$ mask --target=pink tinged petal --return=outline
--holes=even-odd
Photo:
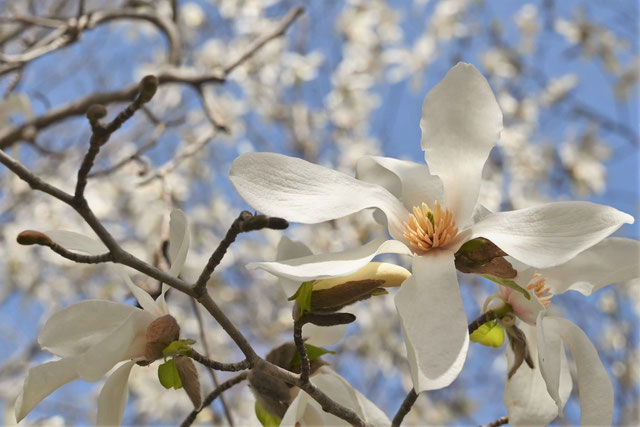
[[[443,202],[443,190],[442,183],[439,177],[430,174],[428,166],[414,162],[385,157],[371,156],[364,156],[357,161],[356,172],[356,178],[383,186],[395,196],[402,200],[406,208],[410,211],[415,206],[419,206],[423,202],[433,207],[435,201]]]
[[[578,380],[578,391],[580,400],[581,418],[581,425],[611,425],[613,417],[614,393],[610,379],[600,359],[596,349],[583,331],[573,323],[563,318],[550,316],[543,319],[544,324],[546,329],[551,329],[560,336],[569,349],[576,364]]]
[[[344,336],[348,325],[339,325],[327,327],[323,327],[311,324],[304,324],[302,331],[303,338],[307,338],[306,343],[319,347],[323,347],[333,345],[339,342]]]
[[[97,426],[117,426],[121,425],[125,410],[128,397],[128,381],[131,370],[135,363],[131,361],[123,364],[112,373],[105,383],[100,393],[98,400]]]
[[[539,270],[539,273],[547,279],[545,284],[555,294],[560,294],[570,290],[577,291],[585,295],[589,295],[599,289],[610,284],[623,282],[640,277],[640,242],[630,239],[613,237],[604,240],[590,248],[580,253],[566,263],[551,268]]]
[[[539,368],[537,361],[538,352],[537,348],[536,327],[521,323],[517,326],[523,331],[526,337],[531,356],[534,361],[534,369],[530,369],[526,364],[521,365],[512,377],[507,380],[503,400],[509,416],[509,423],[514,426],[545,426],[558,416],[558,407],[547,391],[546,385]],[[507,345],[506,351],[508,370],[513,366],[514,356],[511,347]]]
[[[593,246],[615,231],[625,223],[633,223],[633,217],[608,206],[585,202],[556,202],[514,211],[500,212],[489,215],[473,226],[471,238],[486,237],[512,257],[528,265],[538,268],[547,268],[567,262],[581,252]]]
[[[184,265],[190,244],[190,233],[188,227],[188,222],[183,210],[175,209],[171,212],[170,219],[169,246],[169,255],[172,263],[169,274],[176,276],[179,275]]]
[[[304,281],[347,275],[353,273],[366,265],[378,254],[391,253],[411,255],[411,251],[402,243],[398,241],[378,238],[358,248],[337,253],[321,254],[301,257],[280,262],[261,262],[247,264],[248,269],[262,269],[276,276],[290,279],[298,282],[298,285]]]
[[[342,217],[369,208],[379,208],[384,212],[388,220],[390,234],[396,239],[404,241],[402,223],[408,216],[408,212],[399,200],[381,186],[358,180],[343,173],[310,163],[303,160],[274,153],[246,153],[235,159],[230,172],[230,178],[238,193],[255,209],[269,215],[283,217],[291,222],[317,223]]]
[[[67,357],[79,355],[103,340],[119,327],[128,316],[135,312],[144,312],[138,308],[103,300],[87,300],[72,305],[52,315],[44,325],[38,337],[38,342],[41,347],[60,357]]]
[[[466,356],[469,340],[467,320],[462,302],[455,269],[453,252],[445,250],[432,250],[426,255],[413,258],[413,275],[403,283],[395,298],[396,307],[400,317],[414,387],[417,392],[438,389],[448,386],[457,377],[463,366]]]
[[[93,346],[84,353],[80,358],[78,366],[78,372],[83,380],[93,382],[98,380],[103,376],[119,362],[125,360],[140,357],[144,354],[145,337],[145,333],[148,326],[154,319],[149,313],[142,311],[137,312],[132,312],[122,323],[119,327],[101,341]]]
[[[15,405],[15,411],[16,421],[19,422],[40,402],[58,388],[70,382],[79,378],[76,368],[78,361],[78,357],[71,357],[42,364],[30,369],[24,384],[22,393],[19,395]]]
[[[509,288],[510,292],[506,302],[510,304],[518,318],[531,325],[535,325],[538,315],[541,311],[545,310],[545,306],[540,301],[533,291],[529,291],[531,298],[527,299],[524,295],[519,292],[516,292]]]
[[[445,200],[441,202],[454,213],[457,226],[461,229],[469,224],[478,197],[483,167],[491,150],[498,140],[502,127],[502,114],[492,91],[487,81],[472,64],[459,63],[448,72],[443,80],[428,93],[423,104],[421,124],[422,134],[422,148],[425,152],[425,158],[432,173],[440,177],[444,186]]]

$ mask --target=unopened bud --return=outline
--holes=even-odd
[[[139,92],[138,99],[140,102],[145,103],[149,102],[155,94],[157,90],[159,82],[157,77],[153,75],[147,75],[140,81],[138,89]]]
[[[195,409],[199,409],[202,403],[202,399],[200,391],[200,384],[197,370],[193,362],[189,357],[183,356],[177,356],[174,360],[184,389],[195,407]]]
[[[26,230],[18,234],[16,241],[22,245],[49,245],[54,242],[45,234],[41,232],[32,230]]]
[[[99,120],[107,115],[107,111],[105,107],[102,105],[98,104],[94,104],[89,107],[87,111],[86,116],[89,120],[89,121],[94,122]]]
[[[167,314],[152,321],[146,329],[146,337],[145,356],[147,360],[155,360],[163,356],[162,351],[165,348],[174,341],[179,339],[180,328],[177,322],[173,316]]]

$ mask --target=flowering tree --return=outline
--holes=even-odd
[[[606,183],[629,182],[628,152],[637,146],[635,83],[637,76],[636,42],[621,6],[542,2],[493,11],[492,5],[455,0],[390,4],[380,1],[354,1],[302,8],[275,1],[121,2],[106,9],[102,2],[61,0],[48,2],[6,2],[2,17],[0,76],[5,94],[0,104],[0,161],[2,165],[3,300],[9,325],[29,325],[2,355],[3,415],[5,422],[94,422],[100,425],[193,422],[331,425],[342,423],[361,425],[473,423],[544,425],[565,414],[572,423],[601,424],[633,421],[637,392],[633,361],[638,352],[630,322],[637,320],[637,289],[623,283],[640,276],[640,245],[630,237],[634,202],[613,199]],[[623,159],[608,182],[606,158]],[[566,68],[540,60],[545,55],[566,60]],[[563,301],[586,308],[562,313]],[[79,394],[87,396],[78,406],[50,405],[77,400]],[[19,313],[18,298],[23,298],[31,314]],[[594,78],[593,67],[605,73],[606,83]],[[504,402],[479,398],[499,392]],[[601,101],[611,93],[615,109]],[[573,298],[594,293],[599,300]]]

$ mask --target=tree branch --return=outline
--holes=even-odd
[[[235,372],[247,369],[251,366],[248,360],[244,360],[240,362],[230,363],[226,363],[214,361],[192,349],[188,356],[194,360],[205,366],[215,370],[231,372]]]
[[[417,399],[418,395],[415,391],[415,389],[410,389],[412,390],[408,393],[399,409],[398,410],[392,421],[392,427],[399,427],[401,424],[404,418],[409,412]]]
[[[508,416],[504,416],[490,423],[479,427],[497,427],[508,424],[509,420]]]
[[[485,323],[496,319],[496,315],[494,311],[487,311],[487,312],[481,315],[470,323],[468,326],[468,330],[469,334],[471,334],[481,326]]]

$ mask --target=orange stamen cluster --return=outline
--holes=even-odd
[[[527,289],[533,291],[540,301],[545,307],[548,307],[552,299],[553,295],[549,293],[550,289],[551,288],[545,287],[546,279],[537,273],[532,277],[539,279],[532,283],[527,286]]]
[[[409,214],[409,221],[404,223],[404,236],[415,249],[422,253],[436,247],[445,245],[453,239],[457,234],[458,230],[455,225],[451,211],[442,208],[436,200],[433,211],[425,202],[413,208],[413,214]]]

